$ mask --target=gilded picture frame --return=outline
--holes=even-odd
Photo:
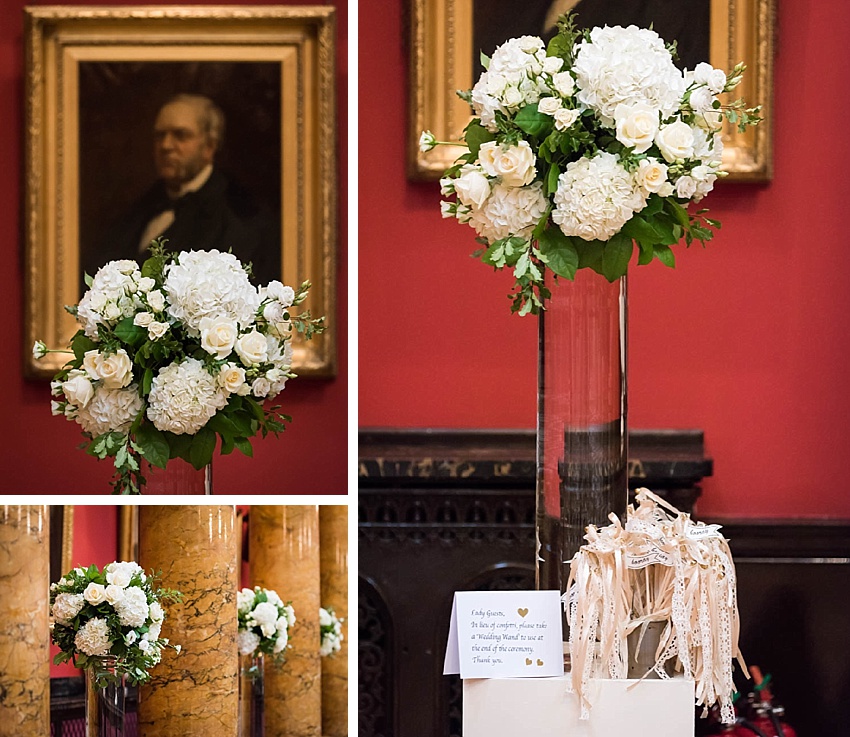
[[[469,105],[455,95],[457,90],[469,90],[474,84],[473,59],[480,50],[473,48],[474,0],[410,0],[410,71],[411,81],[408,147],[408,172],[411,179],[438,179],[465,149],[461,145],[439,146],[427,152],[420,152],[418,142],[421,131],[430,129],[440,141],[458,141],[471,116]],[[762,104],[764,121],[743,134],[727,123],[723,131],[724,148],[723,167],[729,173],[728,180],[761,182],[771,180],[773,168],[772,139],[772,106],[775,0],[710,0],[710,64],[728,71],[741,61],[747,63],[747,72],[734,94],[745,99],[749,105]],[[576,2],[556,3],[570,9]]]
[[[89,238],[110,216],[120,216],[115,193],[121,190],[126,201],[157,179],[152,166],[152,132],[155,115],[170,94],[186,92],[211,97],[225,113],[224,151],[248,179],[248,190],[271,203],[268,249],[271,277],[295,287],[309,279],[313,286],[302,308],[326,317],[327,330],[309,341],[294,338],[293,370],[300,376],[333,376],[336,371],[335,326],[337,250],[337,207],[335,10],[324,6],[126,6],[118,7],[44,6],[25,8],[26,147],[25,152],[25,373],[29,378],[50,377],[64,364],[64,355],[52,353],[37,362],[32,355],[33,341],[42,340],[52,349],[66,348],[78,325],[63,306],[77,304],[84,288],[82,253],[91,254]],[[112,167],[111,180],[102,173]]]

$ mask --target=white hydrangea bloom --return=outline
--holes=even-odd
[[[159,430],[172,432],[176,434],[194,434],[203,427],[216,412],[227,404],[228,393],[220,387],[215,377],[208,373],[201,362],[193,358],[188,358],[180,363],[173,363],[160,369],[158,373],[153,379],[148,401],[147,416]]]
[[[243,655],[250,655],[257,649],[260,643],[260,637],[252,631],[240,630],[237,635],[237,645],[239,653]]]
[[[79,301],[77,319],[88,337],[94,339],[98,338],[98,324],[113,326],[121,319],[133,315],[142,305],[137,293],[141,275],[138,264],[131,260],[120,260],[107,263],[96,272],[91,286]]]
[[[260,602],[254,609],[251,616],[256,625],[260,627],[264,636],[269,637],[275,634],[277,627],[277,622],[279,614],[277,606],[269,602]]]
[[[68,624],[82,609],[85,603],[83,594],[60,593],[55,598],[52,610],[52,615],[56,623],[63,624]]]
[[[126,589],[123,599],[115,605],[115,609],[120,621],[122,625],[136,628],[145,624],[149,616],[149,607],[145,593],[143,590],[137,587],[131,587]]]
[[[82,626],[75,635],[75,645],[78,650],[90,656],[100,656],[107,655],[111,649],[112,643],[109,639],[109,629],[106,619],[97,617],[91,619]]]
[[[612,126],[618,104],[644,104],[661,113],[662,119],[670,116],[678,110],[686,87],[684,75],[675,65],[661,38],[653,31],[632,26],[627,27],[605,27],[592,29],[590,42],[584,40],[578,44],[573,71],[576,76],[577,98],[596,112],[604,126]]]
[[[498,184],[493,186],[491,194],[482,207],[471,211],[469,222],[479,235],[491,242],[510,236],[528,237],[547,208],[547,201],[540,182],[536,182],[526,187],[508,187]]]
[[[239,613],[246,614],[252,610],[255,598],[255,593],[250,589],[244,587],[241,591],[237,592],[237,608]]]
[[[240,261],[232,254],[213,251],[192,251],[179,253],[175,262],[166,267],[164,289],[169,303],[168,314],[184,323],[192,335],[197,335],[203,318],[227,318],[245,328],[253,322],[260,303],[260,297],[256,288],[252,286]]]
[[[606,241],[619,232],[625,223],[646,205],[646,196],[633,175],[622,167],[618,156],[605,152],[599,152],[591,159],[583,158],[568,165],[566,171],[560,175],[553,199],[555,206],[552,213],[553,220],[567,236],[577,236],[585,240],[599,240]]]
[[[484,126],[491,130],[495,130],[495,116],[498,111],[509,115],[526,105],[538,102],[541,96],[550,92],[542,75],[546,61],[545,48],[542,39],[531,36],[522,36],[508,41],[497,48],[491,58],[488,70],[481,75],[473,88],[471,97],[473,108]]]
[[[103,386],[97,388],[93,396],[85,407],[76,408],[76,420],[84,430],[94,437],[113,431],[126,433],[142,408],[143,404],[136,383],[124,389],[110,389]]]

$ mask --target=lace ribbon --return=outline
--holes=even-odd
[[[637,508],[629,507],[625,528],[613,513],[609,527],[588,526],[585,544],[571,561],[569,582],[564,598],[570,630],[571,688],[579,698],[582,720],[590,715],[589,682],[592,677],[628,678],[628,635],[640,628],[639,643],[649,622],[665,622],[653,665],[643,677],[654,671],[660,678],[668,678],[668,666],[695,682],[695,702],[706,708],[719,703],[723,723],[734,723],[732,667],[736,658],[746,675],[746,665],[738,647],[740,625],[737,604],[735,569],[729,548],[718,527],[697,522],[645,488],[636,493]]]

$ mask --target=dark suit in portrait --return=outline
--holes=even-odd
[[[479,63],[479,51],[491,56],[496,47],[510,38],[526,35],[540,36],[547,42],[556,30],[551,24],[561,14],[573,10],[577,13],[576,23],[581,29],[607,25],[651,27],[667,42],[677,41],[679,54],[677,65],[681,68],[693,69],[698,62],[709,61],[710,11],[710,0],[577,0],[484,0],[475,0],[473,49],[474,79],[483,71]]]
[[[251,193],[226,175],[214,169],[208,180],[196,191],[187,193],[172,202],[162,181],[157,182],[111,227],[97,250],[88,254],[91,263],[82,265],[90,275],[108,261],[125,258],[143,260],[147,254],[140,251],[141,240],[149,223],[164,211],[173,210],[175,220],[160,234],[168,240],[167,248],[178,251],[207,250],[231,251],[244,263],[252,262],[255,282],[264,284],[271,280],[280,278],[280,225],[273,216],[259,205]]]

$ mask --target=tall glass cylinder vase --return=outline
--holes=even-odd
[[[170,459],[164,469],[159,468],[146,463],[143,464],[143,474],[146,480],[143,490],[143,494],[176,495],[188,494],[193,495],[212,495],[212,467],[211,463],[198,471],[189,463],[179,458]]]
[[[112,655],[100,659],[96,667],[85,669],[86,689],[86,737],[125,737],[125,678],[116,671],[117,660]]]
[[[263,737],[264,733],[264,659],[263,654],[257,655],[240,655],[239,700],[239,726],[238,731],[239,737]]]
[[[589,269],[578,270],[574,283],[562,279],[548,285],[553,295],[539,321],[536,532],[538,548],[537,565],[537,588],[565,591],[569,574],[569,562],[582,544],[587,524],[606,525],[611,511],[623,518],[627,504],[626,359],[627,325],[626,276],[612,283]]]

